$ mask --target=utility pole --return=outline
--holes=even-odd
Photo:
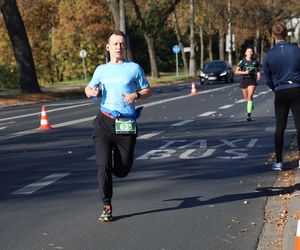
[[[229,44],[228,49],[228,60],[231,66],[232,64],[232,38],[231,21],[231,0],[228,0],[228,40]]]

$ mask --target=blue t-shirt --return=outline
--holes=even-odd
[[[99,87],[102,91],[101,110],[108,113],[112,113],[113,111],[117,111],[125,115],[130,115],[135,113],[135,109],[134,104],[129,104],[125,103],[122,93],[127,94],[133,93],[140,89],[144,89],[149,87],[149,84],[141,67],[137,64],[129,61],[125,61],[121,64],[114,64],[110,62],[106,64],[100,65],[97,67],[89,84],[90,87],[93,88]]]

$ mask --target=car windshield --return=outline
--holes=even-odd
[[[214,62],[212,63],[206,64],[204,68],[205,70],[218,69],[222,69],[226,68],[226,63],[224,62]]]

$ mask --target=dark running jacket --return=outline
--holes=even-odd
[[[264,75],[266,83],[274,92],[285,89],[300,87],[300,48],[294,44],[285,41],[281,41],[276,43],[274,47],[268,51],[264,59],[263,68]]]

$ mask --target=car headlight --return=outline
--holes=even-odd
[[[207,75],[201,71],[200,70],[200,75],[201,77],[205,77]]]
[[[227,73],[228,72],[224,71],[219,75],[222,76],[223,76],[227,74]]]

